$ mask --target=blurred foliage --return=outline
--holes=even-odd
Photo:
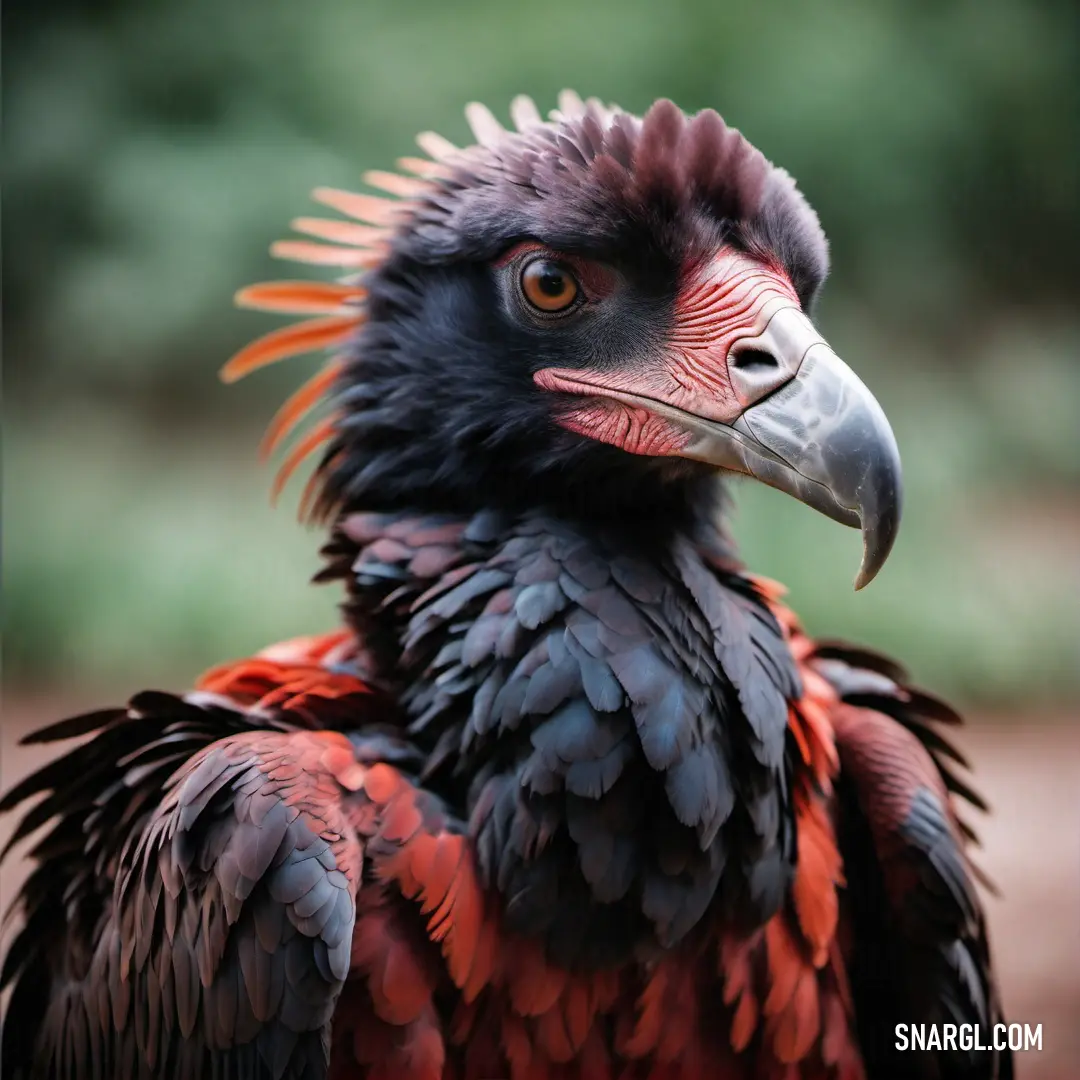
[[[1075,4],[1050,0],[912,0],[650,4],[613,0],[522,5],[264,0],[187,0],[186,4],[59,0],[4,5],[4,345],[9,396],[5,502],[6,673],[15,684],[63,679],[106,686],[185,679],[193,668],[330,621],[334,594],[305,587],[319,541],[267,509],[260,477],[249,464],[256,423],[301,373],[269,371],[239,393],[215,387],[213,369],[262,324],[229,308],[228,297],[243,282],[281,274],[265,253],[317,184],[355,187],[362,168],[388,166],[423,128],[466,139],[461,104],[475,97],[501,112],[514,92],[529,92],[546,108],[564,84],[641,111],[662,95],[691,110],[713,105],[799,180],[831,236],[835,269],[820,314],[824,331],[878,392],[898,431],[908,476],[908,516],[893,562],[865,596],[849,593],[858,539],[773,493],[743,488],[738,526],[751,565],[786,580],[814,632],[856,635],[902,654],[925,681],[980,699],[1060,698],[1080,692],[1077,544],[1080,465],[1074,406],[1080,395],[1078,291],[1080,52]]]

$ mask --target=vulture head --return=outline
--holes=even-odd
[[[294,449],[285,471],[318,445],[326,447],[308,494],[323,514],[342,507],[386,510],[410,506],[466,512],[485,506],[545,506],[575,515],[642,521],[688,513],[708,502],[718,474],[746,474],[784,491],[842,523],[862,529],[864,552],[856,589],[873,579],[893,546],[900,515],[900,462],[891,426],[871,393],[816,330],[808,314],[827,272],[827,245],[817,217],[789,177],[710,110],[688,117],[669,101],[658,101],[643,118],[566,92],[546,122],[528,98],[514,100],[510,131],[480,104],[466,110],[478,143],[463,150],[428,132],[417,139],[428,159],[403,159],[405,174],[369,173],[365,179],[398,199],[320,189],[315,197],[357,220],[299,219],[298,230],[330,242],[284,241],[277,254],[362,271],[340,283],[287,282],[253,286],[238,295],[249,306],[319,316],[262,338],[236,356],[224,371],[228,379],[287,354],[341,346],[326,368],[288,402],[271,427],[268,445],[275,444],[314,404],[325,403],[328,415]]]

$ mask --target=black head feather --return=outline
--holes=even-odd
[[[528,115],[516,131],[505,131],[484,108],[471,107],[479,144],[460,151],[436,140],[437,166],[399,215],[377,264],[359,280],[366,292],[364,324],[352,341],[331,398],[337,420],[319,471],[319,505],[324,514],[346,508],[394,509],[412,506],[469,513],[491,503],[512,509],[545,504],[573,516],[623,517],[647,512],[677,518],[715,503],[718,487],[713,470],[679,458],[636,456],[566,430],[552,419],[552,396],[535,387],[532,376],[544,366],[620,365],[656,347],[669,325],[682,271],[724,245],[767,259],[787,275],[806,309],[827,273],[827,248],[818,220],[789,177],[711,110],[688,117],[669,101],[658,101],[643,118],[569,96],[549,123]],[[622,284],[604,311],[566,332],[524,323],[509,310],[497,269],[500,258],[524,240],[611,266]]]

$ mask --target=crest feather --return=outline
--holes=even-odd
[[[507,132],[488,107],[478,102],[470,102],[465,109],[465,115],[475,137],[480,144],[486,146],[493,146],[498,144]]]
[[[574,91],[570,89],[563,89],[558,95],[558,111],[563,118],[574,120],[584,117],[586,110],[585,104],[581,97]]]
[[[234,382],[255,370],[289,357],[338,346],[344,343],[362,320],[360,314],[312,319],[265,334],[235,354],[221,369],[220,376],[225,383]]]
[[[303,315],[326,314],[342,314],[367,295],[363,289],[350,285],[308,281],[277,281],[250,285],[238,291],[235,296],[236,306],[277,313]]]
[[[367,268],[375,265],[383,258],[379,252],[353,247],[332,246],[304,240],[281,240],[271,245],[271,253],[276,257],[317,265],[332,266],[344,268]]]
[[[438,162],[416,157],[407,156],[397,159],[398,167],[424,179],[450,179],[453,175],[452,170]]]
[[[396,224],[409,209],[407,204],[376,196],[319,186],[311,195],[315,200],[357,220],[375,225],[388,226]]]
[[[378,170],[369,170],[363,174],[362,178],[366,184],[396,196],[404,198],[410,198],[421,195],[433,190],[433,185],[422,180],[404,176],[393,172]]]
[[[333,219],[302,217],[293,220],[291,226],[295,231],[335,243],[363,247],[371,247],[386,242],[392,234],[387,229]]]
[[[434,132],[420,132],[415,139],[417,145],[435,161],[440,162],[451,159],[460,153],[459,149],[448,140]]]
[[[344,362],[339,359],[332,359],[288,398],[275,415],[268,426],[260,446],[260,457],[265,461],[273,452],[330,390],[334,382],[344,368]]]
[[[272,488],[272,500],[277,500],[288,481],[301,463],[321,445],[333,437],[337,417],[329,416],[322,420],[294,445],[278,470]]]
[[[526,95],[519,95],[512,100],[510,107],[511,118],[518,132],[524,132],[531,128],[543,125],[543,119],[534,101]]]

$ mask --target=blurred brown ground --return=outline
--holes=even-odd
[[[1080,1076],[1080,721],[1069,714],[1026,719],[1019,717],[981,717],[959,735],[958,742],[973,764],[979,790],[992,802],[992,816],[978,823],[984,849],[979,862],[1000,887],[1001,897],[987,900],[993,947],[1009,1021],[1043,1026],[1043,1051],[1017,1054],[1018,1080],[1074,1080]],[[17,747],[21,733],[92,703],[78,702],[71,706],[39,701],[7,701],[0,733],[0,786],[6,789],[21,775],[50,756],[50,749]],[[25,870],[17,856],[0,871],[0,897],[5,908]],[[0,821],[0,842],[10,833],[11,821]]]

